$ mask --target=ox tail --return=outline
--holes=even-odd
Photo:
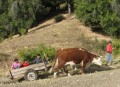
[[[50,73],[54,72],[54,68],[57,62],[57,58],[56,58],[54,63],[52,67],[50,68],[49,73]]]
[[[50,73],[54,72],[54,68],[56,64],[57,60],[57,56],[55,56],[55,60],[53,66],[50,68],[49,73]]]

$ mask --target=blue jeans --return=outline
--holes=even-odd
[[[112,64],[112,57],[111,53],[107,53],[106,63],[107,62],[108,64],[109,60]]]

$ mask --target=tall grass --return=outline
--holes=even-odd
[[[89,37],[85,37],[83,33],[81,36],[81,37],[78,38],[78,41],[81,43],[82,47],[86,48],[88,51],[95,52],[95,53],[103,55],[105,53],[107,41],[105,40],[97,40],[99,39],[95,38],[94,39]]]
[[[113,53],[115,56],[119,56],[120,54],[120,40],[119,39],[115,39],[113,42]]]

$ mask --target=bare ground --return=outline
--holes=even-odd
[[[54,79],[54,78],[41,79],[34,81],[30,81],[16,82],[6,83],[8,82],[4,83],[0,83],[0,87],[34,87],[32,86],[37,87],[120,87],[120,82],[119,84],[120,80],[119,76],[120,72],[120,69],[116,69],[114,70],[104,71],[93,73],[86,74],[80,75],[74,75],[70,77],[62,77]]]

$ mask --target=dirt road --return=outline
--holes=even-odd
[[[0,87],[120,87],[120,69],[116,69],[116,70],[103,71],[95,73],[80,75],[76,75],[69,77],[62,77],[54,79],[53,78],[51,79],[44,79],[40,80],[40,79],[36,81],[26,81],[19,83],[4,84],[0,84]]]

